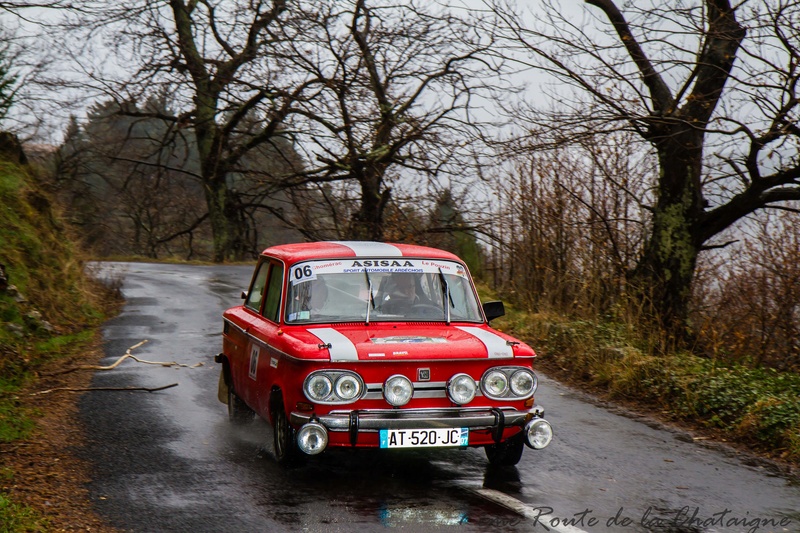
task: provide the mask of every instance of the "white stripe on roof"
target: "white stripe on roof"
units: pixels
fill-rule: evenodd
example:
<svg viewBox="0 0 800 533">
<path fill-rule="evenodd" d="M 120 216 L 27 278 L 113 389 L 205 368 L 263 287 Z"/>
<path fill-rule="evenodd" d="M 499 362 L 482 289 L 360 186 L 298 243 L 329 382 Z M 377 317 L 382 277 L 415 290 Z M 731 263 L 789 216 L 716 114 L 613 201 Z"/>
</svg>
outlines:
<svg viewBox="0 0 800 533">
<path fill-rule="evenodd" d="M 367 241 L 332 241 L 335 243 L 350 248 L 357 256 L 390 257 L 403 255 L 400 249 L 392 245 L 384 243 Z"/>
</svg>

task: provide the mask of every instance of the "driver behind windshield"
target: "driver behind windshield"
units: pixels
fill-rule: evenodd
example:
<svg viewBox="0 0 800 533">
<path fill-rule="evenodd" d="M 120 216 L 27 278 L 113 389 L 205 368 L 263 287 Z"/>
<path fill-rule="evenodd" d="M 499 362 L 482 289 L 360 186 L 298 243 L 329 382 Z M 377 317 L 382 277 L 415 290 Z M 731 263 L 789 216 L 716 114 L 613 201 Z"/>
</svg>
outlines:
<svg viewBox="0 0 800 533">
<path fill-rule="evenodd" d="M 412 306 L 425 302 L 417 292 L 416 275 L 411 273 L 393 273 L 390 278 L 388 288 L 381 307 L 382 311 L 386 313 L 397 314 L 405 313 L 411 310 Z"/>
</svg>

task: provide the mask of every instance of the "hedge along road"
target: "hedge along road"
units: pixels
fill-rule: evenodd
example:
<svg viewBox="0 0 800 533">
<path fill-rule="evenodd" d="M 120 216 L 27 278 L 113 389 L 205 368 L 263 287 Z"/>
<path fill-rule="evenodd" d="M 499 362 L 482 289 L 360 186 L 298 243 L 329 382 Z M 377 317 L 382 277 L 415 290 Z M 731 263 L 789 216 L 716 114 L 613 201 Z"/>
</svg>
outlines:
<svg viewBox="0 0 800 533">
<path fill-rule="evenodd" d="M 221 311 L 240 302 L 239 294 L 249 285 L 251 266 L 199 266 L 104 262 L 100 273 L 121 278 L 126 304 L 121 314 L 104 326 L 106 366 L 142 340 L 149 341 L 132 352 L 141 359 L 185 365 L 168 367 L 125 361 L 112 370 L 95 373 L 93 387 L 172 387 L 155 393 L 111 391 L 85 393 L 80 402 L 80 413 L 90 439 L 80 453 L 92 464 L 91 498 L 99 513 L 117 528 L 135 531 L 251 532 L 274 531 L 435 531 L 460 527 L 459 531 L 650 532 L 800 532 L 800 486 L 760 463 L 694 442 L 690 436 L 605 408 L 583 395 L 541 375 L 537 399 L 555 429 L 555 440 L 545 451 L 526 450 L 517 468 L 491 469 L 480 449 L 429 451 L 330 450 L 294 468 L 282 468 L 273 461 L 271 428 L 261 419 L 243 428 L 228 423 L 226 408 L 216 397 L 219 367 L 212 359 L 221 349 Z"/>
</svg>

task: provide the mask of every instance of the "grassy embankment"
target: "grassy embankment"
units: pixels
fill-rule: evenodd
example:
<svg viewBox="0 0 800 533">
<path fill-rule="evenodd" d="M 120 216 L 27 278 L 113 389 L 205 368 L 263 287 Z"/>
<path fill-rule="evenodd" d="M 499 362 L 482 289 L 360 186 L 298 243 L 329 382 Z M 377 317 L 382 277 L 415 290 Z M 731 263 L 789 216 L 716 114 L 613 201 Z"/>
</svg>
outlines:
<svg viewBox="0 0 800 533">
<path fill-rule="evenodd" d="M 94 340 L 96 328 L 103 318 L 96 290 L 85 277 L 83 266 L 47 198 L 34 187 L 26 169 L 0 160 L 0 259 L 7 281 L 0 283 L 0 422 L 0 445 L 35 437 L 38 413 L 34 405 L 20 401 L 19 392 L 37 379 L 37 372 L 53 361 L 81 352 Z M 0 532 L 47 530 L 47 519 L 32 509 L 11 500 L 8 494 L 0 491 Z M 11 483 L 16 473 L 5 464 L 0 463 L 0 482 Z"/>
<path fill-rule="evenodd" d="M 507 316 L 493 322 L 493 326 L 526 340 L 538 351 L 540 366 L 570 380 L 589 385 L 612 399 L 628 401 L 655 409 L 674 420 L 680 420 L 712 431 L 719 438 L 744 445 L 769 456 L 782 459 L 796 466 L 800 464 L 800 374 L 746 366 L 728 361 L 707 359 L 684 352 L 654 357 L 645 340 L 636 335 L 634 328 L 620 323 L 579 321 L 558 317 L 524 313 L 507 306 Z"/>
</svg>

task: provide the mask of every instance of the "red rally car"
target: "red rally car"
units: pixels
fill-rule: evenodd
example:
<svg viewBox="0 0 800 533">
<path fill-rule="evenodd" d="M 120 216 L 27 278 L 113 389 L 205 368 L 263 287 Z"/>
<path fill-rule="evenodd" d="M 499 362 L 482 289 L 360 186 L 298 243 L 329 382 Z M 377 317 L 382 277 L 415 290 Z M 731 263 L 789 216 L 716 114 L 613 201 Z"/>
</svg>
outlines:
<svg viewBox="0 0 800 533">
<path fill-rule="evenodd" d="M 530 346 L 490 328 L 487 322 L 504 314 L 503 302 L 486 302 L 482 307 L 465 263 L 451 253 L 423 246 L 354 241 L 293 244 L 271 247 L 262 252 L 243 303 L 224 312 L 223 351 L 215 358 L 222 366 L 218 399 L 228 405 L 229 418 L 235 423 L 249 422 L 257 413 L 273 425 L 275 456 L 279 462 L 323 452 L 328 447 L 418 448 L 483 446 L 491 464 L 517 465 L 525 444 L 537 450 L 546 447 L 552 439 L 552 429 L 533 399 L 538 380 L 531 367 L 535 354 Z"/>
</svg>

